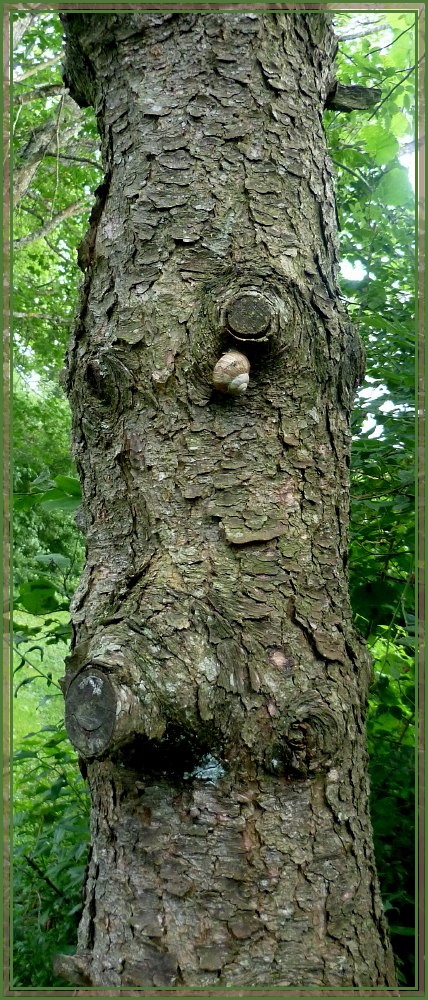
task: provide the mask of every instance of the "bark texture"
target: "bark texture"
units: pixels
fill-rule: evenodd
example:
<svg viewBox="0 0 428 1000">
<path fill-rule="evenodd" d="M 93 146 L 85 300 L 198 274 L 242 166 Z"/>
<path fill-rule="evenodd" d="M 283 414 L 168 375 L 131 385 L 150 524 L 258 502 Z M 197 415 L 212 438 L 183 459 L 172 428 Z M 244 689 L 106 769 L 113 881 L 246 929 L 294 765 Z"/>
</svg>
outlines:
<svg viewBox="0 0 428 1000">
<path fill-rule="evenodd" d="M 92 842 L 77 956 L 63 968 L 78 982 L 112 989 L 394 987 L 394 970 L 375 872 L 368 802 L 364 715 L 370 672 L 369 657 L 353 629 L 347 587 L 349 416 L 353 393 L 363 369 L 362 350 L 339 299 L 334 191 L 322 124 L 323 107 L 334 88 L 334 39 L 324 13 L 134 13 L 63 13 L 67 42 L 66 79 L 76 100 L 96 107 L 106 172 L 79 257 L 85 276 L 77 325 L 68 353 L 65 381 L 73 412 L 73 442 L 84 494 L 80 523 L 87 539 L 87 563 L 72 608 L 74 640 L 64 683 L 68 732 L 85 762 L 92 800 Z M 213 368 L 230 349 L 246 354 L 251 376 L 246 393 L 231 397 L 212 388 Z"/>
</svg>

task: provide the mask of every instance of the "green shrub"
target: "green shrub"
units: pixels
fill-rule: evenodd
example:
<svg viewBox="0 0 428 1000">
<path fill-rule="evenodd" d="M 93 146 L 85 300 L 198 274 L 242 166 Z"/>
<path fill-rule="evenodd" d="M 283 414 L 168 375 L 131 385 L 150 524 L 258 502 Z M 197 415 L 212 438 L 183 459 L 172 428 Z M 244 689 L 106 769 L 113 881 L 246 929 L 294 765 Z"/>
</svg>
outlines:
<svg viewBox="0 0 428 1000">
<path fill-rule="evenodd" d="M 82 892 L 89 837 L 89 797 L 77 765 L 77 759 L 61 723 L 42 727 L 40 731 L 27 734 L 14 755 L 13 915 L 13 987 L 27 987 L 65 986 L 64 981 L 56 979 L 51 971 L 55 953 L 75 953 L 77 928 L 82 907 Z"/>
<path fill-rule="evenodd" d="M 399 985 L 408 987 L 415 986 L 415 717 L 414 664 L 407 651 L 409 638 L 401 629 L 391 642 L 390 630 L 384 629 L 384 636 L 376 641 L 372 650 L 375 657 L 375 680 L 370 693 L 368 721 L 368 746 L 370 757 L 371 813 L 374 835 L 376 861 L 384 907 L 389 924 L 391 941 L 395 956 Z M 404 646 L 397 643 L 397 638 L 406 642 Z"/>
</svg>

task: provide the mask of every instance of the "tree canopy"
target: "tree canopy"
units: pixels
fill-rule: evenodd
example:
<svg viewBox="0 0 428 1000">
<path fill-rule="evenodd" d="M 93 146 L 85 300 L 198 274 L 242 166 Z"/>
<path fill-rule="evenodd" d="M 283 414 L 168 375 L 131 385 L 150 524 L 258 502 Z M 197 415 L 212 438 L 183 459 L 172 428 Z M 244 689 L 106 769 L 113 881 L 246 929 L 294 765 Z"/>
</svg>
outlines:
<svg viewBox="0 0 428 1000">
<path fill-rule="evenodd" d="M 415 158 L 415 82 L 418 64 L 416 13 L 385 11 L 336 13 L 335 28 L 339 42 L 337 74 L 341 84 L 380 88 L 382 96 L 375 108 L 364 111 L 327 110 L 324 119 L 331 156 L 336 168 L 342 295 L 365 343 L 367 376 L 356 397 L 353 418 L 351 542 L 349 564 L 354 620 L 373 654 L 375 672 L 368 715 L 373 821 L 381 886 L 402 984 L 412 986 L 414 973 L 409 945 L 413 933 L 414 775 L 415 521 L 415 200 L 412 165 Z M 57 14 L 34 9 L 13 14 L 14 76 L 12 99 L 14 202 L 13 236 L 14 430 L 15 555 L 14 600 L 16 658 L 14 684 L 22 700 L 36 676 L 52 685 L 52 674 L 31 664 L 31 648 L 58 644 L 59 659 L 64 654 L 67 624 L 63 616 L 82 564 L 83 546 L 74 519 L 81 492 L 68 447 L 69 413 L 59 382 L 65 349 L 74 318 L 81 275 L 77 265 L 77 248 L 86 229 L 95 189 L 103 180 L 98 137 L 93 109 L 78 109 L 61 80 L 61 25 Z M 58 944 L 58 925 L 79 910 L 77 868 L 58 865 L 61 838 L 49 845 L 43 828 L 54 819 L 69 850 L 68 861 L 86 829 L 86 797 L 71 777 L 74 755 L 66 746 L 59 715 L 53 724 L 16 746 L 16 777 L 21 819 L 17 829 L 17 953 L 14 986 L 45 986 L 50 956 Z M 32 954 L 53 928 L 46 961 L 30 972 Z M 44 923 L 28 903 L 37 892 L 44 894 Z M 22 926 L 30 915 L 31 930 L 26 937 Z M 29 769 L 37 778 L 29 791 Z M 85 848 L 79 851 L 81 874 Z"/>
</svg>

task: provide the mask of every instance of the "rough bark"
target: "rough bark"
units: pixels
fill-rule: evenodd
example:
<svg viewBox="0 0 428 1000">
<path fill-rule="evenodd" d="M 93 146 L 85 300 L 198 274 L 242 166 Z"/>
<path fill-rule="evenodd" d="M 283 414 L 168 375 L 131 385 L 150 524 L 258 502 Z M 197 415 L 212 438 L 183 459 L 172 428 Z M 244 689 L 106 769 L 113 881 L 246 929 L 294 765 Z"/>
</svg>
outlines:
<svg viewBox="0 0 428 1000">
<path fill-rule="evenodd" d="M 327 98 L 326 105 L 329 109 L 349 112 L 349 111 L 369 109 L 380 101 L 383 92 L 377 88 L 367 88 L 359 86 L 347 86 L 336 83 L 332 92 Z"/>
<path fill-rule="evenodd" d="M 91 847 L 77 956 L 62 966 L 78 982 L 106 988 L 291 989 L 394 987 L 394 971 L 375 871 L 368 802 L 364 717 L 371 661 L 352 625 L 347 586 L 350 407 L 363 367 L 362 348 L 340 301 L 337 277 L 336 226 L 333 180 L 322 127 L 322 111 L 334 87 L 333 61 L 336 45 L 325 14 L 283 13 L 63 13 L 67 42 L 66 80 L 76 101 L 96 107 L 106 170 L 79 258 L 85 271 L 80 311 L 64 377 L 73 413 L 73 442 L 84 494 L 81 522 L 87 541 L 87 564 L 72 607 L 74 640 L 64 683 L 68 732 L 83 758 L 92 797 Z M 222 353 L 238 348 L 251 362 L 247 393 L 233 397 L 213 390 L 212 372 Z"/>
</svg>

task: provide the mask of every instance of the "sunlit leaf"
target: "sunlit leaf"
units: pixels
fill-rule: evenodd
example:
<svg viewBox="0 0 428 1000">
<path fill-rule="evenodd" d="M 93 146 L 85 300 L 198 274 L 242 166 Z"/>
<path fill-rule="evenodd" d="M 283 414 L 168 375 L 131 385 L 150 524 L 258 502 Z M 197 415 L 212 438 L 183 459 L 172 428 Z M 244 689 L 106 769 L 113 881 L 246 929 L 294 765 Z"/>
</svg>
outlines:
<svg viewBox="0 0 428 1000">
<path fill-rule="evenodd" d="M 397 206 L 410 205 L 414 203 L 414 194 L 405 169 L 400 167 L 396 167 L 383 174 L 379 182 L 376 187 L 376 196 L 387 206 Z"/>
</svg>

